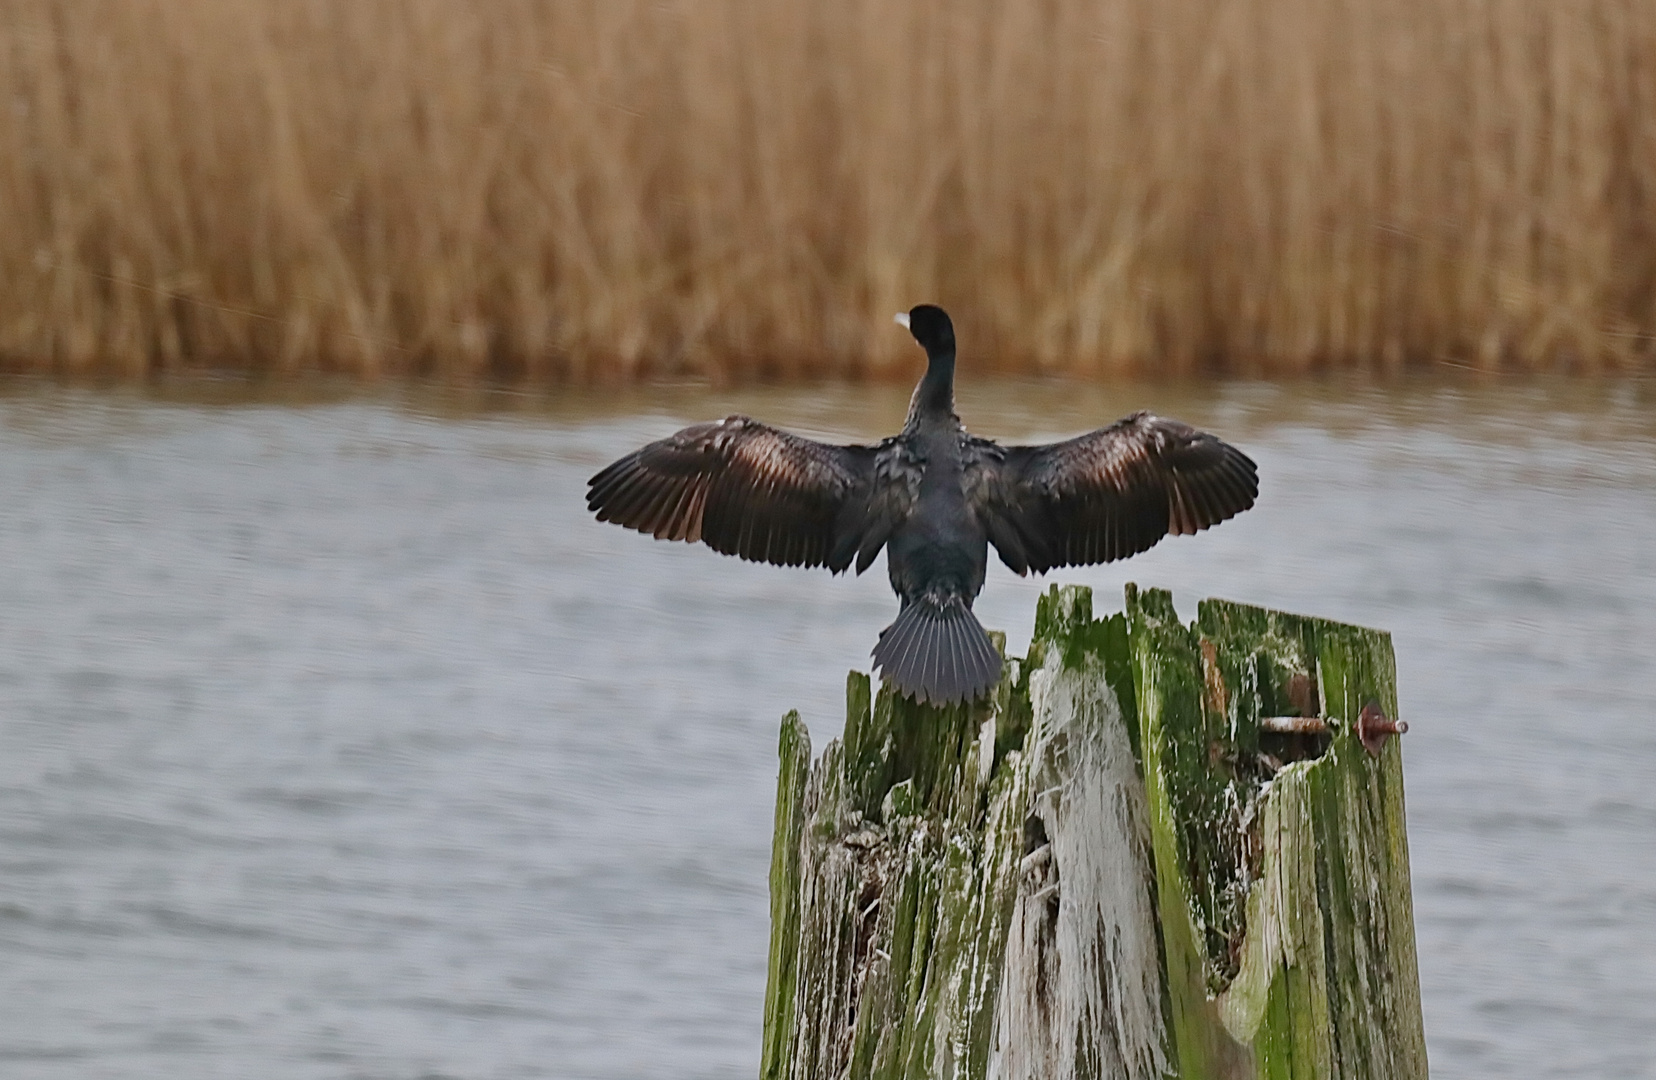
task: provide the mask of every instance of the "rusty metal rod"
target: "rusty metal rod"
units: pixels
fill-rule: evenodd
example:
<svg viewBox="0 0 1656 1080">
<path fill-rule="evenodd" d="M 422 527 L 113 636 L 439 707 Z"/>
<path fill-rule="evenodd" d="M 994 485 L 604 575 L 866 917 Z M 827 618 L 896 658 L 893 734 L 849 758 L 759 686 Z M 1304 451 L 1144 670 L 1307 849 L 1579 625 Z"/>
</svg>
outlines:
<svg viewBox="0 0 1656 1080">
<path fill-rule="evenodd" d="M 1328 722 L 1324 718 L 1318 717 L 1286 716 L 1261 717 L 1259 724 L 1262 731 L 1279 734 L 1326 734 L 1329 730 Z"/>
</svg>

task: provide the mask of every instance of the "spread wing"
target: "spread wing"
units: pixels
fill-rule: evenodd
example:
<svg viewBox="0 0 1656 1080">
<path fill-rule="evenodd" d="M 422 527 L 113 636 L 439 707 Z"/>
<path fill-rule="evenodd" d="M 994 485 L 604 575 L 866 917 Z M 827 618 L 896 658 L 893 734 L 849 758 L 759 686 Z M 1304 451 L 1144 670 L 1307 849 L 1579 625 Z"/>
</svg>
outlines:
<svg viewBox="0 0 1656 1080">
<path fill-rule="evenodd" d="M 1228 519 L 1252 506 L 1258 493 L 1257 466 L 1245 454 L 1216 437 L 1178 422 L 1139 412 L 1109 426 L 1061 443 L 1004 447 L 974 438 L 967 443 L 966 493 L 1003 561 L 1017 573 L 1119 560 L 1146 550 L 1167 534 L 1191 534 Z"/>
<path fill-rule="evenodd" d="M 590 478 L 587 505 L 598 517 L 666 540 L 701 541 L 720 553 L 787 566 L 828 566 L 836 573 L 846 568 L 861 544 L 868 487 L 875 473 L 876 447 L 829 445 L 812 441 L 738 415 L 722 421 L 693 425 L 622 458 Z"/>
</svg>

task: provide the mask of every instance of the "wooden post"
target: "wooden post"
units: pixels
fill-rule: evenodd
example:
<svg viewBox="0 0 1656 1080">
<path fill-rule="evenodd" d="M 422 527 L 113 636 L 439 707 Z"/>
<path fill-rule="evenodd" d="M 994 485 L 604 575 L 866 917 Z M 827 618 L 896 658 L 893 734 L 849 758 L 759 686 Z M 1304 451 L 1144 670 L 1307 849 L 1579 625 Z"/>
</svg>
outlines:
<svg viewBox="0 0 1656 1080">
<path fill-rule="evenodd" d="M 1179 623 L 1167 593 L 1128 588 L 1125 612 L 1095 620 L 1087 588 L 1055 588 L 1040 599 L 1029 657 L 1011 660 L 991 701 L 949 708 L 921 707 L 850 675 L 845 732 L 811 765 L 809 737 L 796 713 L 784 719 L 771 879 L 772 931 L 761 1071 L 764 1080 L 941 1078 L 1017 1080 L 1280 1078 L 1423 1080 L 1427 1074 L 1418 991 L 1398 741 L 1376 734 L 1396 712 L 1393 656 L 1385 633 L 1219 601 L 1204 601 L 1193 626 Z"/>
</svg>

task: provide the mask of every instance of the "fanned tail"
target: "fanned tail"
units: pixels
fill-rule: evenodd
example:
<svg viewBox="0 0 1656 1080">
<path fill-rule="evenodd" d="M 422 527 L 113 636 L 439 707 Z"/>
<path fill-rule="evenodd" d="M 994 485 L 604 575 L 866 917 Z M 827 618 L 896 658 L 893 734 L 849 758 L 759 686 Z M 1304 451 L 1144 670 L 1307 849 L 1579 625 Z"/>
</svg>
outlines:
<svg viewBox="0 0 1656 1080">
<path fill-rule="evenodd" d="M 948 704 L 975 699 L 989 692 L 999 681 L 1002 661 L 989 635 L 961 597 L 927 595 L 908 603 L 891 626 L 884 630 L 873 652 L 874 664 L 898 691 L 922 703 Z"/>
</svg>

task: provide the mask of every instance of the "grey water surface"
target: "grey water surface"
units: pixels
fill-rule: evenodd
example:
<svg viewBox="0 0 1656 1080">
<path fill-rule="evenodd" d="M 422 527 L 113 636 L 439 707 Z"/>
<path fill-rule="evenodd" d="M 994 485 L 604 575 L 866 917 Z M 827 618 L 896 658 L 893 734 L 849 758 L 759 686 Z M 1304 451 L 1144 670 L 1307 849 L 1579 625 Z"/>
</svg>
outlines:
<svg viewBox="0 0 1656 1080">
<path fill-rule="evenodd" d="M 766 891 L 778 717 L 800 707 L 819 746 L 839 730 L 843 682 L 896 610 L 879 567 L 861 579 L 748 564 L 596 524 L 584 513 L 584 478 L 612 458 L 685 422 L 739 410 L 810 432 L 865 440 L 896 429 L 907 401 L 903 387 L 729 391 L 673 386 L 609 397 L 283 391 L 284 398 L 233 384 L 105 393 L 14 383 L 0 392 L 0 1078 L 727 1078 L 756 1074 L 768 928 Z M 1227 385 L 1207 389 L 998 382 L 968 384 L 960 411 L 977 432 L 1016 439 L 1067 435 L 1145 405 L 1216 430 L 1257 457 L 1264 480 L 1258 509 L 1201 537 L 1171 540 L 1132 562 L 1052 575 L 1094 586 L 1109 609 L 1127 580 L 1172 588 L 1187 616 L 1202 595 L 1231 597 L 1390 629 L 1398 656 L 1419 949 L 1432 1069 L 1436 1078 L 1656 1077 L 1656 426 L 1648 384 L 1437 381 L 1395 384 Z M 1022 580 L 995 566 L 978 609 L 1021 652 L 1043 579 Z"/>
</svg>

